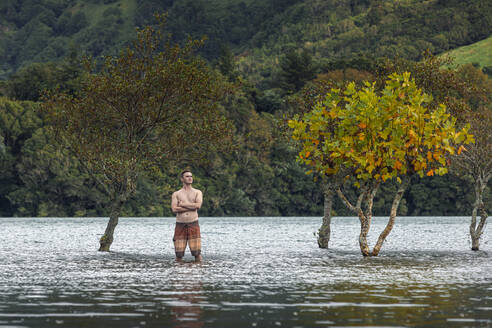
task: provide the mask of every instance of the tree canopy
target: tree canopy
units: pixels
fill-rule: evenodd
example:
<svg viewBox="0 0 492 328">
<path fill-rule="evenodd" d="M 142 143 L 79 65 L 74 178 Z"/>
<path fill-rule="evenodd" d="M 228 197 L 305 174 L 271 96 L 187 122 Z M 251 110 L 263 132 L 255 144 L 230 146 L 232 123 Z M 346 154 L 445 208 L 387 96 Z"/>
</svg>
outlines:
<svg viewBox="0 0 492 328">
<path fill-rule="evenodd" d="M 87 59 L 85 63 L 87 74 L 80 89 L 73 94 L 61 91 L 49 94 L 43 103 L 43 107 L 56 137 L 82 164 L 109 196 L 112 212 L 110 223 L 117 220 L 122 206 L 136 191 L 139 174 L 154 170 L 165 169 L 177 164 L 190 166 L 194 161 L 206 159 L 209 153 L 226 146 L 231 132 L 230 126 L 217 104 L 225 89 L 225 85 L 203 60 L 193 56 L 193 50 L 202 42 L 191 40 L 182 47 L 165 38 L 163 51 L 159 49 L 163 36 L 160 31 L 148 26 L 138 31 L 138 39 L 117 57 L 107 57 L 101 70 L 94 72 L 93 62 Z M 112 240 L 112 231 L 107 230 L 101 241 L 101 250 L 108 250 Z M 165 24 L 165 16 L 157 16 L 161 23 Z"/>
</svg>

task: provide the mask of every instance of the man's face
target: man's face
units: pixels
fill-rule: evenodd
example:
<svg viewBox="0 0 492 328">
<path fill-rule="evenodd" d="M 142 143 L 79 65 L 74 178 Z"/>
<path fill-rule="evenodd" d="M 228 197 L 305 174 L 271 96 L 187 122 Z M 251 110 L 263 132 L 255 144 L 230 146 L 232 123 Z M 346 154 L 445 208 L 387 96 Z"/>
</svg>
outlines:
<svg viewBox="0 0 492 328">
<path fill-rule="evenodd" d="M 182 179 L 183 183 L 188 184 L 192 184 L 193 182 L 193 176 L 191 172 L 185 172 L 182 177 Z"/>
</svg>

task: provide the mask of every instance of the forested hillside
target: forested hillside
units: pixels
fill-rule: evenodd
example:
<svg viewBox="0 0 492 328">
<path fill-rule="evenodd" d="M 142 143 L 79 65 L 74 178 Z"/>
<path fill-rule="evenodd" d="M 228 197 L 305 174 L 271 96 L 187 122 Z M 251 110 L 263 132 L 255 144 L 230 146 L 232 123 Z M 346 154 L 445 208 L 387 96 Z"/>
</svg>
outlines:
<svg viewBox="0 0 492 328">
<path fill-rule="evenodd" d="M 214 156 L 206 163 L 183 163 L 184 167 L 193 168 L 197 187 L 205 191 L 205 201 L 201 215 L 322 215 L 323 195 L 320 185 L 296 160 L 296 148 L 285 132 L 284 119 L 298 110 L 298 102 L 312 82 L 329 80 L 340 86 L 348 80 L 377 80 L 383 72 L 391 72 L 387 63 L 405 62 L 402 67 L 413 67 L 411 63 L 421 60 L 424 52 L 439 54 L 484 40 L 492 34 L 492 2 L 487 0 L 463 1 L 322 0 L 2 0 L 0 8 L 0 216 L 90 216 L 107 215 L 104 195 L 76 161 L 67 153 L 53 145 L 42 115 L 37 109 L 44 89 L 77 90 L 84 75 L 79 59 L 86 54 L 99 60 L 105 55 L 115 55 L 135 38 L 135 28 L 155 23 L 153 12 L 168 12 L 166 31 L 171 33 L 176 42 L 182 42 L 188 37 L 199 38 L 206 34 L 207 40 L 198 53 L 237 88 L 220 105 L 234 125 L 236 151 L 226 155 Z M 402 203 L 400 213 L 410 215 L 456 215 L 469 214 L 473 193 L 467 176 L 449 174 L 441 177 L 415 178 Z M 177 167 L 169 171 L 140 177 L 137 195 L 124 208 L 124 215 L 145 216 L 170 216 L 170 192 L 180 186 L 177 175 L 181 168 Z M 475 95 L 462 97 L 472 108 L 485 105 L 492 94 L 492 83 L 479 67 L 461 67 L 457 73 L 464 82 L 471 80 L 487 99 Z M 387 214 L 396 184 L 388 181 L 375 199 L 374 212 L 379 215 Z M 337 202 L 334 209 L 341 215 L 350 214 Z M 492 211 L 492 198 L 488 189 L 487 205 Z M 444 96 L 461 97 L 454 91 Z M 435 95 L 446 99 L 439 90 Z"/>
<path fill-rule="evenodd" d="M 369 54 L 374 57 L 398 55 L 410 59 L 418 59 L 422 52 L 428 48 L 434 54 L 482 40 L 492 34 L 492 3 L 486 0 L 454 1 L 314 0 L 309 1 L 291 0 L 115 0 L 3 0 L 0 5 L 0 60 L 2 64 L 1 76 L 8 74 L 29 63 L 58 60 L 65 56 L 71 47 L 94 56 L 115 53 L 134 36 L 134 28 L 150 23 L 154 12 L 169 11 L 168 29 L 179 41 L 189 35 L 196 37 L 207 35 L 209 40 L 202 52 L 207 59 L 214 60 L 219 56 L 221 47 L 229 46 L 235 55 L 240 55 L 246 66 L 262 66 L 261 73 L 273 68 L 269 65 L 279 55 L 291 49 L 308 48 L 316 58 L 330 59 L 351 56 L 357 53 Z"/>
</svg>

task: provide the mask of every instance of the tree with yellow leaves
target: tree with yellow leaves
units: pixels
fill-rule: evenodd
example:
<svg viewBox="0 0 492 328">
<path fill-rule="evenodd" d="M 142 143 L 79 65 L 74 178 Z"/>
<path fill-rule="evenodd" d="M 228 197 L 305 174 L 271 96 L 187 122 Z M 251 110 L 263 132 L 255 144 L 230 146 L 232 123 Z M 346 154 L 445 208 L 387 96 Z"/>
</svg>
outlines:
<svg viewBox="0 0 492 328">
<path fill-rule="evenodd" d="M 382 92 L 377 92 L 374 84 L 367 83 L 361 88 L 356 88 L 355 83 L 350 83 L 343 93 L 336 89 L 332 89 L 323 100 L 317 103 L 310 112 L 289 121 L 289 125 L 293 130 L 293 138 L 303 143 L 299 156 L 299 161 L 309 166 L 311 170 L 334 180 L 354 178 L 355 184 L 360 190 L 355 205 L 346 197 L 342 189 L 343 182 L 338 184 L 337 193 L 345 205 L 358 216 L 361 224 L 359 243 L 363 256 L 377 256 L 387 236 L 392 230 L 400 201 L 412 175 L 417 174 L 421 176 L 444 175 L 447 171 L 448 162 L 445 157 L 449 154 L 460 153 L 464 149 L 462 145 L 473 141 L 473 136 L 468 133 L 468 126 L 456 132 L 455 120 L 446 110 L 444 104 L 434 108 L 430 106 L 432 98 L 421 91 L 407 72 L 402 74 L 391 74 Z M 371 253 L 367 240 L 371 222 L 373 200 L 381 183 L 394 178 L 401 184 L 394 198 L 388 222 Z"/>
</svg>

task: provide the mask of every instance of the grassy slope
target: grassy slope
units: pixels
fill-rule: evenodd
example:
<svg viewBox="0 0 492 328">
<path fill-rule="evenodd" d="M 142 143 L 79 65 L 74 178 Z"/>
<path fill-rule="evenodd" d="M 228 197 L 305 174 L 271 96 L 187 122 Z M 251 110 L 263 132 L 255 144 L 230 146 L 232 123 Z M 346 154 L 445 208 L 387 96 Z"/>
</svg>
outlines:
<svg viewBox="0 0 492 328">
<path fill-rule="evenodd" d="M 487 38 L 487 39 L 465 46 L 457 48 L 443 54 L 443 56 L 449 56 L 453 58 L 456 64 L 460 64 L 477 63 L 482 67 L 487 66 L 492 66 L 492 35 Z"/>
</svg>

